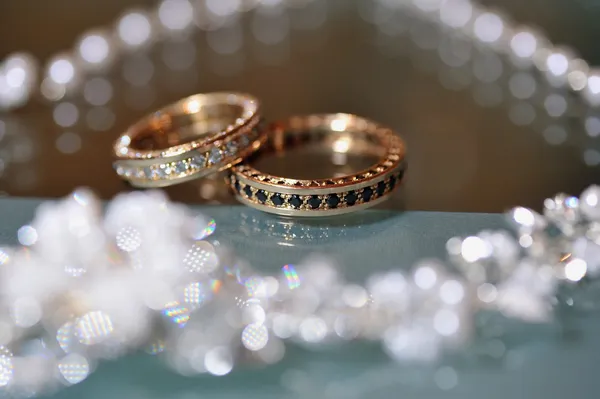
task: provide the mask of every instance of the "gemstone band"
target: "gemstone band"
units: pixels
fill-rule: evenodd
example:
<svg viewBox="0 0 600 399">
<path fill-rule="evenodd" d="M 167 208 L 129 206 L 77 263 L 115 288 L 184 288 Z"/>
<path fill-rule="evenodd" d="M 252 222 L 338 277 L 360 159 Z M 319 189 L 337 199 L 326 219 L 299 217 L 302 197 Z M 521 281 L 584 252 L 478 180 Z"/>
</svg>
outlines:
<svg viewBox="0 0 600 399">
<path fill-rule="evenodd" d="M 114 154 L 117 159 L 113 163 L 116 173 L 133 186 L 145 188 L 169 186 L 209 175 L 232 167 L 256 151 L 261 145 L 265 138 L 262 132 L 264 123 L 261 118 L 258 100 L 248 94 L 232 93 L 211 93 L 195 95 L 181 100 L 150 115 L 131 127 L 117 139 L 114 145 Z M 164 148 L 153 148 L 157 143 Z M 149 144 L 152 148 L 140 148 Z"/>
<path fill-rule="evenodd" d="M 383 154 L 379 161 L 368 169 L 358 173 L 327 179 L 304 180 L 273 176 L 259 171 L 245 162 L 231 169 L 230 184 L 240 202 L 264 211 L 281 215 L 305 217 L 324 216 L 351 212 L 373 206 L 385 200 L 402 182 L 406 167 L 405 158 L 405 144 L 398 134 L 390 129 L 361 117 L 345 114 L 332 114 L 293 118 L 283 125 L 273 127 L 266 135 L 270 146 L 292 141 L 306 135 L 325 135 L 329 132 L 343 133 L 366 135 L 383 148 Z M 261 157 L 262 149 L 256 155 Z"/>
</svg>

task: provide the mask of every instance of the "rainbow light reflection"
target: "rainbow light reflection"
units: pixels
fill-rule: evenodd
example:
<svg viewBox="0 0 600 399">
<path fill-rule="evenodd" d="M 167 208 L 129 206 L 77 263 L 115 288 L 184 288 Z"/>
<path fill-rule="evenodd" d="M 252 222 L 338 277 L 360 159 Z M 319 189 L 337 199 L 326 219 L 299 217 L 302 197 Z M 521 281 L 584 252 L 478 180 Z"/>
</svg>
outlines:
<svg viewBox="0 0 600 399">
<path fill-rule="evenodd" d="M 284 265 L 282 269 L 289 288 L 290 289 L 292 290 L 297 288 L 300 286 L 301 282 L 300 278 L 293 265 L 289 264 L 288 265 Z"/>
<path fill-rule="evenodd" d="M 183 328 L 186 325 L 190 318 L 188 308 L 182 305 L 179 302 L 175 301 L 174 302 L 170 302 L 166 304 L 163 310 L 163 314 L 179 327 Z"/>
</svg>

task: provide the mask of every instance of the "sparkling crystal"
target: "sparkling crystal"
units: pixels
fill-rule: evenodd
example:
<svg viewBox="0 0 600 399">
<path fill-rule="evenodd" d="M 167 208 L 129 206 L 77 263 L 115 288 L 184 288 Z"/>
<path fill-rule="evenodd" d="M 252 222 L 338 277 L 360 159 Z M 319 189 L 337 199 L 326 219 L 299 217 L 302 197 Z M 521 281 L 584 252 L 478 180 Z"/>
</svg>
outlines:
<svg viewBox="0 0 600 399">
<path fill-rule="evenodd" d="M 245 135 L 244 135 L 239 138 L 239 143 L 241 148 L 245 148 L 249 146 L 250 145 L 250 141 L 248 137 Z"/>
<path fill-rule="evenodd" d="M 10 383 L 13 378 L 13 371 L 14 367 L 13 362 L 13 355 L 8 348 L 4 346 L 0 346 L 0 387 L 6 387 Z"/>
<path fill-rule="evenodd" d="M 222 153 L 219 148 L 214 148 L 210 151 L 208 159 L 209 163 L 209 164 L 214 165 L 218 163 L 222 160 Z"/>
<path fill-rule="evenodd" d="M 269 339 L 268 333 L 268 329 L 264 325 L 260 323 L 254 323 L 246 326 L 243 331 L 241 339 L 243 344 L 248 350 L 253 351 L 257 351 L 265 347 Z"/>
<path fill-rule="evenodd" d="M 227 156 L 235 156 L 238 150 L 237 144 L 235 141 L 231 141 L 226 144 L 226 149 L 225 151 Z"/>
<path fill-rule="evenodd" d="M 86 314 L 77 321 L 75 329 L 80 342 L 86 345 L 94 345 L 101 342 L 112 334 L 114 329 L 112 321 L 110 316 L 104 312 L 100 311 L 94 311 Z"/>
<path fill-rule="evenodd" d="M 509 211 L 507 215 L 508 220 L 518 229 L 520 233 L 527 232 L 538 231 L 544 229 L 547 225 L 546 220 L 540 215 L 536 212 L 530 209 L 522 207 L 517 207 Z"/>
<path fill-rule="evenodd" d="M 158 173 L 159 178 L 163 179 L 167 177 L 170 174 L 171 168 L 167 166 L 169 165 L 162 164 L 156 169 L 157 175 Z"/>
<path fill-rule="evenodd" d="M 185 327 L 190 318 L 190 313 L 189 309 L 185 306 L 176 301 L 165 304 L 163 311 L 162 310 L 163 315 L 176 325 L 181 328 Z"/>
<path fill-rule="evenodd" d="M 588 273 L 593 277 L 597 277 L 600 273 L 600 245 L 583 237 L 579 237 L 573 244 L 573 248 L 572 253 L 574 257 L 583 259 L 587 263 Z"/>
<path fill-rule="evenodd" d="M 151 179 L 153 178 L 153 169 L 150 167 L 144 167 L 143 170 L 143 177 Z"/>
<path fill-rule="evenodd" d="M 202 154 L 198 153 L 193 156 L 190 161 L 190 166 L 195 169 L 200 169 L 204 167 L 206 162 L 206 157 Z"/>
<path fill-rule="evenodd" d="M 76 384 L 81 382 L 86 379 L 90 372 L 90 367 L 88 362 L 86 358 L 79 354 L 74 353 L 68 355 L 61 359 L 58 363 L 58 368 L 60 373 L 69 384 Z"/>
<path fill-rule="evenodd" d="M 574 225 L 580 222 L 581 216 L 579 206 L 579 200 L 575 197 L 560 193 L 553 198 L 546 199 L 544 202 L 544 215 L 550 220 L 556 223 L 563 232 L 568 235 L 572 234 L 574 231 Z"/>
<path fill-rule="evenodd" d="M 414 325 L 410 326 L 397 326 L 389 328 L 384 334 L 383 339 L 384 349 L 395 359 L 401 362 L 414 361 L 425 362 L 429 362 L 437 359 L 441 351 L 441 340 L 434 330 L 420 325 Z"/>
<path fill-rule="evenodd" d="M 600 186 L 593 185 L 584 190 L 580 197 L 580 205 L 582 213 L 590 220 L 595 221 L 600 221 Z"/>
<path fill-rule="evenodd" d="M 187 169 L 187 166 L 185 162 L 183 161 L 179 161 L 175 163 L 175 170 L 177 174 L 182 174 L 186 173 Z"/>
</svg>

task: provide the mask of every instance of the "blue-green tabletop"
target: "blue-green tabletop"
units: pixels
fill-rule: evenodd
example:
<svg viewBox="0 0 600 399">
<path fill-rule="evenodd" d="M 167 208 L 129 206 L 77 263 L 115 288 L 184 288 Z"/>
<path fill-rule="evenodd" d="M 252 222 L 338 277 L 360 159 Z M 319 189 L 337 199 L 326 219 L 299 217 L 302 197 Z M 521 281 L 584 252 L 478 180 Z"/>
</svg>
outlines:
<svg viewBox="0 0 600 399">
<path fill-rule="evenodd" d="M 478 340 L 462 352 L 446 356 L 441 363 L 433 366 L 401 366 L 388 359 L 376 344 L 354 343 L 318 352 L 290 346 L 282 363 L 264 368 L 240 367 L 225 377 L 182 377 L 172 372 L 156 357 L 137 355 L 103 364 L 83 383 L 55 393 L 52 397 L 58 399 L 120 399 L 271 398 L 503 398 L 597 398 L 600 383 L 596 375 L 600 367 L 600 324 L 597 313 L 566 313 L 549 325 L 526 325 L 501 319 L 494 315 L 481 315 L 480 321 L 491 338 Z M 271 216 L 240 206 L 197 207 L 197 209 L 216 220 L 216 230 L 210 239 L 232 248 L 260 271 L 271 272 L 285 264 L 299 262 L 312 252 L 333 255 L 342 266 L 347 279 L 361 281 L 374 271 L 395 268 L 408 268 L 420 258 L 444 256 L 446 241 L 453 236 L 506 227 L 501 214 L 365 211 L 349 217 L 301 222 Z M 16 230 L 32 219 L 38 200 L 4 199 L 0 201 L 0 245 L 16 244 Z"/>
</svg>

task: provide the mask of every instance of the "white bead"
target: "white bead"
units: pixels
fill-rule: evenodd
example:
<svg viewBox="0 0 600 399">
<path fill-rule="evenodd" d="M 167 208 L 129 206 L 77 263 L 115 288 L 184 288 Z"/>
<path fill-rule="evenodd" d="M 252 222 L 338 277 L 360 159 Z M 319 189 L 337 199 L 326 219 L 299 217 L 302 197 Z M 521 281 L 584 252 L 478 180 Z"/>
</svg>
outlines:
<svg viewBox="0 0 600 399">
<path fill-rule="evenodd" d="M 48 77 L 54 85 L 67 86 L 72 85 L 76 81 L 77 75 L 77 70 L 71 57 L 67 55 L 58 55 L 51 59 L 48 63 L 46 71 Z"/>
<path fill-rule="evenodd" d="M 9 55 L 0 66 L 0 109 L 12 109 L 24 105 L 30 97 L 33 88 L 37 82 L 37 66 L 32 56 L 22 53 Z"/>
<path fill-rule="evenodd" d="M 194 12 L 192 5 L 188 0 L 163 0 L 158 9 L 158 16 L 161 23 L 167 30 L 174 31 L 181 31 L 186 29 L 192 25 Z"/>
<path fill-rule="evenodd" d="M 547 223 L 541 215 L 534 211 L 530 209 L 522 207 L 516 207 L 511 210 L 507 215 L 511 223 L 521 230 L 528 231 L 532 231 L 542 229 L 546 227 Z"/>
<path fill-rule="evenodd" d="M 58 365 L 58 370 L 68 384 L 76 384 L 81 382 L 86 379 L 90 372 L 90 366 L 88 360 L 84 356 L 74 353 L 66 356 L 59 360 Z"/>
<path fill-rule="evenodd" d="M 482 42 L 487 43 L 493 43 L 498 41 L 502 37 L 504 30 L 504 21 L 498 14 L 490 12 L 484 12 L 478 16 L 475 20 L 473 28 L 473 32 L 476 38 Z"/>
<path fill-rule="evenodd" d="M 85 67 L 93 69 L 97 69 L 107 65 L 111 57 L 111 44 L 109 41 L 107 34 L 101 31 L 91 32 L 84 35 L 80 40 L 77 46 L 78 56 L 82 60 Z"/>
<path fill-rule="evenodd" d="M 587 83 L 583 91 L 584 97 L 590 105 L 595 106 L 600 105 L 600 71 L 594 68 L 589 74 L 587 79 Z"/>
<path fill-rule="evenodd" d="M 453 28 L 460 28 L 466 26 L 471 19 L 473 14 L 473 7 L 470 0 L 449 0 L 442 3 L 440 10 L 440 20 L 445 24 Z"/>
<path fill-rule="evenodd" d="M 138 48 L 147 44 L 152 39 L 152 27 L 149 19 L 145 12 L 135 10 L 137 11 L 131 11 L 123 15 L 119 20 L 117 24 L 117 32 L 120 39 L 125 46 L 131 48 Z"/>
<path fill-rule="evenodd" d="M 513 55 L 517 57 L 523 59 L 528 59 L 533 57 L 538 47 L 538 40 L 535 35 L 535 34 L 527 30 L 523 30 L 514 34 L 510 41 L 510 48 Z"/>
<path fill-rule="evenodd" d="M 565 278 L 569 281 L 574 282 L 578 282 L 587 275 L 588 269 L 587 263 L 583 259 L 575 258 L 567 263 L 564 268 L 564 272 Z"/>
<path fill-rule="evenodd" d="M 472 263 L 484 258 L 491 256 L 493 248 L 489 243 L 476 236 L 467 237 L 462 243 L 461 250 L 462 256 L 466 262 Z"/>
<path fill-rule="evenodd" d="M 600 186 L 593 185 L 584 190 L 580 197 L 580 208 L 584 215 L 589 219 L 595 221 L 600 221 Z"/>
<path fill-rule="evenodd" d="M 218 17 L 227 17 L 236 13 L 240 10 L 242 4 L 241 0 L 206 0 L 206 6 L 209 12 L 213 14 Z"/>
<path fill-rule="evenodd" d="M 431 328 L 416 324 L 405 326 L 390 327 L 383 336 L 383 341 L 384 349 L 395 359 L 400 362 L 414 361 L 421 362 L 431 362 L 438 358 L 441 352 L 441 340 L 438 334 Z"/>
<path fill-rule="evenodd" d="M 577 258 L 583 259 L 586 263 L 586 272 L 592 277 L 597 277 L 600 272 L 600 245 L 584 237 L 579 237 L 573 244 L 573 256 Z"/>
</svg>

